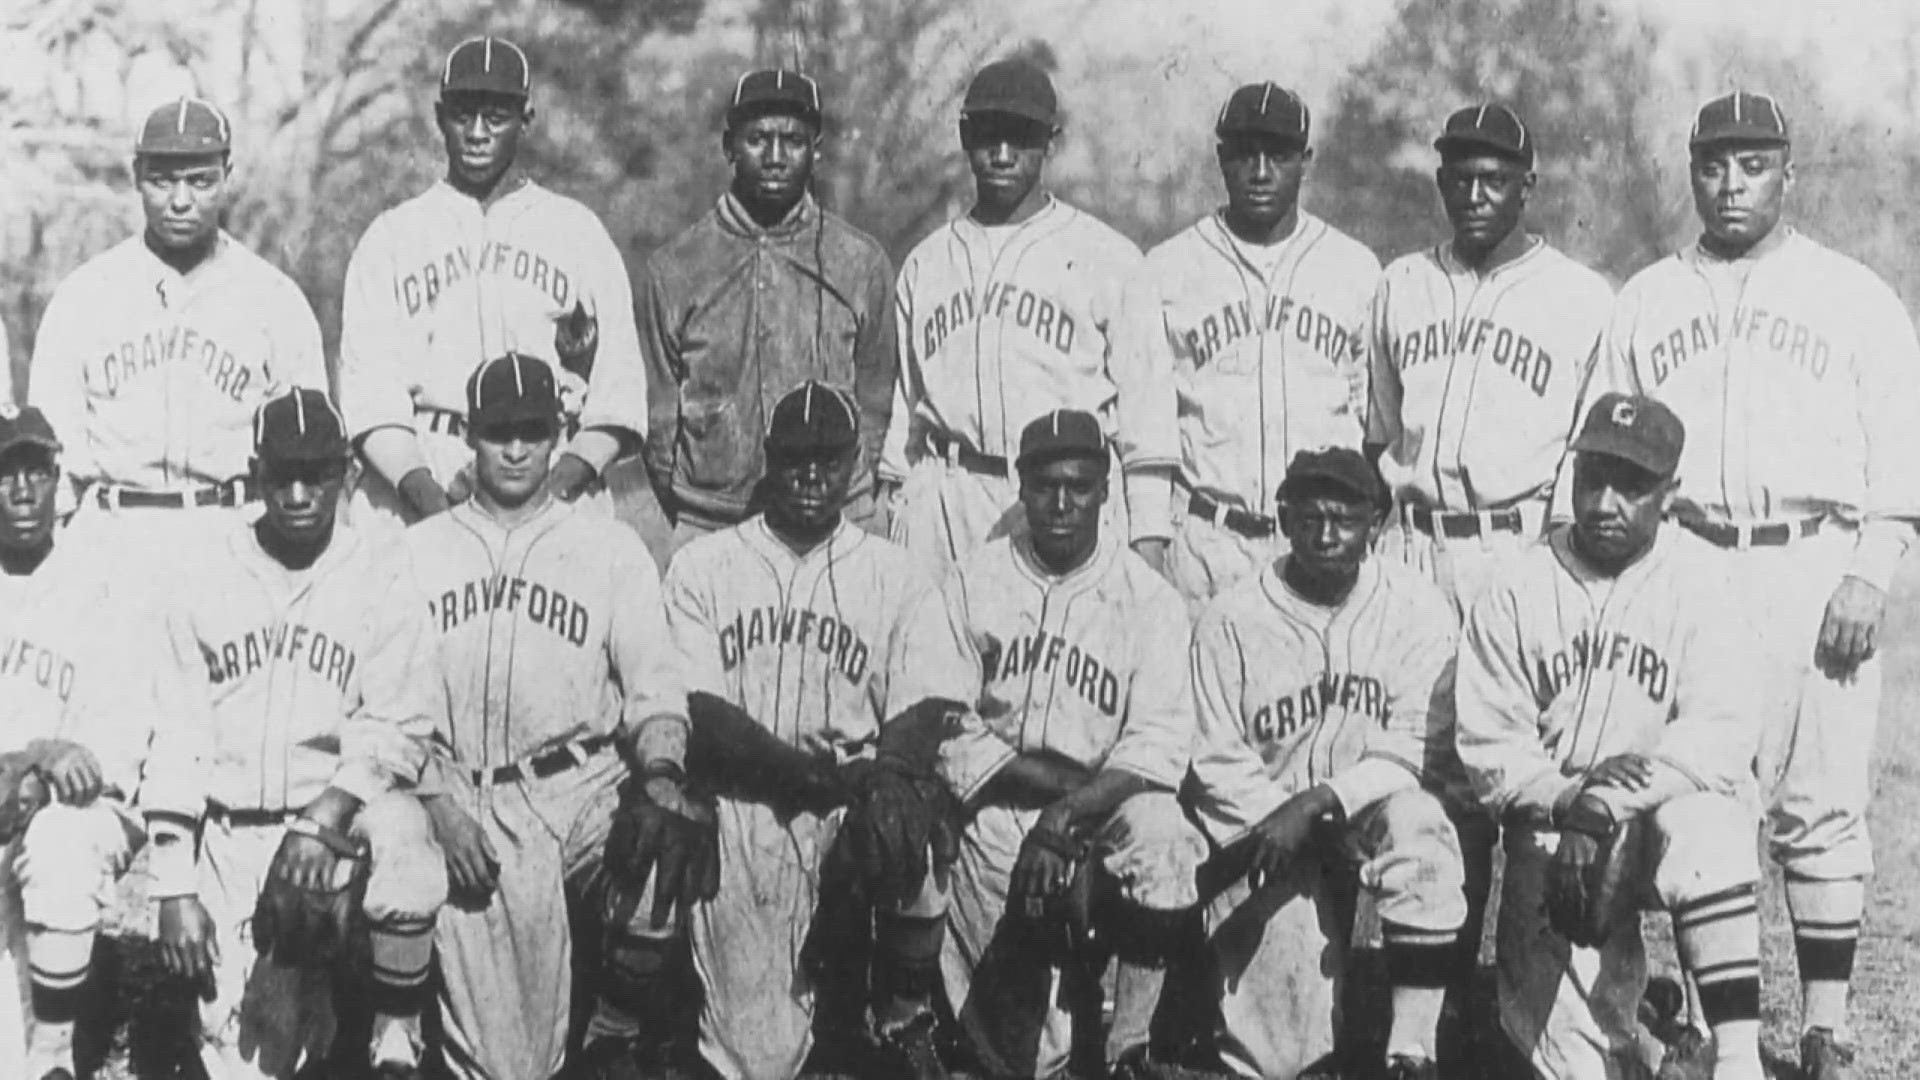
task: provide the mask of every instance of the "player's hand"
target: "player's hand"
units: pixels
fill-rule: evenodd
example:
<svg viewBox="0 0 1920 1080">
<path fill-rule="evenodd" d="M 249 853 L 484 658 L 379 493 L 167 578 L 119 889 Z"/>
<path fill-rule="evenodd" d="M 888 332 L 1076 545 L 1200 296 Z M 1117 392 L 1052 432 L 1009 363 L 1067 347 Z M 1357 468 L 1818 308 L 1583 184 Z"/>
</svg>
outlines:
<svg viewBox="0 0 1920 1080">
<path fill-rule="evenodd" d="M 1586 786 L 1608 786 L 1631 792 L 1643 791 L 1650 785 L 1653 777 L 1653 768 L 1650 759 L 1637 753 L 1623 753 L 1602 761 L 1588 772 L 1585 780 Z"/>
<path fill-rule="evenodd" d="M 554 348 L 562 368 L 584 379 L 590 377 L 598 342 L 598 328 L 597 317 L 588 311 L 583 301 L 577 299 L 573 309 L 554 316 L 555 327 Z"/>
<path fill-rule="evenodd" d="M 202 1000 L 212 1001 L 216 991 L 215 973 L 220 954 L 213 920 L 197 896 L 188 895 L 163 898 L 159 903 L 157 932 L 163 966 L 172 975 L 192 982 Z"/>
<path fill-rule="evenodd" d="M 447 493 L 434 478 L 430 470 L 423 466 L 410 471 L 402 478 L 397 486 L 398 493 L 414 515 L 412 521 L 418 521 L 448 510 L 451 504 Z"/>
<path fill-rule="evenodd" d="M 1043 812 L 1023 841 L 1010 880 L 1009 896 L 1015 904 L 1022 905 L 1025 916 L 1037 918 L 1044 914 L 1046 899 L 1064 895 L 1071 884 L 1079 859 L 1085 857 L 1084 846 L 1070 834 L 1062 823 L 1048 812 Z"/>
<path fill-rule="evenodd" d="M 1587 895 L 1590 872 L 1600 859 L 1602 840 L 1596 836 L 1574 831 L 1561 831 L 1558 838 L 1558 845 L 1548 868 L 1547 887 L 1550 904 L 1557 904 L 1566 912 L 1588 912 L 1594 899 Z"/>
<path fill-rule="evenodd" d="M 30 747 L 38 761 L 40 772 L 58 800 L 69 805 L 82 806 L 90 804 L 98 797 L 104 786 L 103 774 L 97 758 L 85 747 L 70 741 L 58 739 L 37 740 Z"/>
<path fill-rule="evenodd" d="M 1163 578 L 1167 576 L 1167 568 L 1166 563 L 1169 540 L 1161 537 L 1144 537 L 1133 541 L 1132 548 L 1139 555 Z"/>
<path fill-rule="evenodd" d="M 449 507 L 460 504 L 471 498 L 473 487 L 471 464 L 462 466 L 445 488 L 445 494 Z"/>
<path fill-rule="evenodd" d="M 1318 786 L 1290 797 L 1252 830 L 1252 851 L 1248 873 L 1249 886 L 1257 890 L 1282 874 L 1288 865 L 1304 851 L 1325 820 L 1340 813 L 1339 800 L 1328 787 Z"/>
<path fill-rule="evenodd" d="M 1876 651 L 1878 630 L 1884 614 L 1886 598 L 1885 591 L 1861 578 L 1850 575 L 1843 578 L 1827 604 L 1816 651 L 1816 663 L 1828 677 L 1837 679 L 1849 676 Z"/>
<path fill-rule="evenodd" d="M 554 495 L 564 501 L 572 502 L 585 492 L 596 476 L 595 471 L 589 463 L 575 454 L 562 452 L 558 457 L 549 473 L 549 485 Z"/>
<path fill-rule="evenodd" d="M 421 800 L 433 822 L 437 839 L 446 855 L 452 892 L 456 898 L 482 903 L 489 898 L 497 886 L 500 863 L 498 856 L 481 826 L 447 796 L 427 796 Z"/>
</svg>

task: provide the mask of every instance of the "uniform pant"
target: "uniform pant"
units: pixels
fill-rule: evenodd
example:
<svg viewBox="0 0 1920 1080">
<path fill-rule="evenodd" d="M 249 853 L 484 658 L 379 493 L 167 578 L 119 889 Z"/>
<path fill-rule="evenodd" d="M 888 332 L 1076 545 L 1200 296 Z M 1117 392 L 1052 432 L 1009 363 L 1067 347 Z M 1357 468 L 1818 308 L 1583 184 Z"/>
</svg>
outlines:
<svg viewBox="0 0 1920 1080">
<path fill-rule="evenodd" d="M 940 458 L 925 458 L 914 465 L 893 498 L 889 537 L 915 554 L 942 566 L 960 562 L 990 541 L 1025 531 L 1027 525 L 1016 478 L 985 475 L 964 470 Z M 1101 530 L 1111 535 L 1127 536 L 1129 524 L 1120 470 L 1116 462 L 1109 471 L 1109 493 L 1101 518 Z"/>
<path fill-rule="evenodd" d="M 198 894 L 213 920 L 220 952 L 214 1001 L 201 1003 L 202 1061 L 210 1080 L 288 1080 L 306 1063 L 325 1060 L 335 1030 L 329 973 L 318 968 L 291 968 L 257 956 L 250 925 L 255 904 L 286 831 L 285 825 L 234 826 L 219 818 L 209 818 L 202 835 L 198 861 Z M 429 962 L 432 918 L 447 898 L 446 860 L 423 808 L 411 795 L 391 793 L 364 805 L 353 820 L 351 833 L 369 844 L 372 861 L 362 909 L 374 930 L 373 963 L 392 962 L 382 953 L 395 942 L 416 941 L 419 954 L 407 962 L 424 972 Z"/>
<path fill-rule="evenodd" d="M 981 808 L 963 834 L 959 858 L 951 876 L 949 927 L 942 954 L 943 982 L 964 1036 L 994 1077 L 1050 1077 L 1066 1066 L 1073 1046 L 1072 1020 L 1057 998 L 1062 968 L 1012 941 L 1003 931 L 1010 879 L 1022 843 L 1040 812 L 989 806 Z M 1117 884 L 1122 902 L 1155 912 L 1178 912 L 1198 901 L 1194 874 L 1208 852 L 1205 839 L 1183 814 L 1173 793 L 1138 794 L 1121 804 L 1094 841 L 1102 871 Z M 1037 1013 L 1037 1039 L 1009 1039 L 1007 1026 L 992 1019 L 1013 1006 L 1030 1004 Z M 1109 1041 L 1130 1041 L 1126 1034 L 1116 1031 Z"/>
<path fill-rule="evenodd" d="M 1357 815 L 1348 824 L 1337 860 L 1301 859 L 1284 880 L 1254 892 L 1243 878 L 1208 904 L 1207 917 L 1221 1009 L 1220 1056 L 1231 1073 L 1247 1078 L 1288 1078 L 1334 1049 L 1337 1005 L 1353 931 L 1351 906 L 1339 903 L 1330 874 L 1343 873 L 1342 864 L 1358 864 L 1360 887 L 1369 893 L 1383 922 L 1416 934 L 1452 939 L 1465 916 L 1460 849 L 1442 801 L 1420 788 L 1399 791 Z"/>
<path fill-rule="evenodd" d="M 1256 577 L 1288 548 L 1285 538 L 1277 534 L 1264 538 L 1248 538 L 1212 521 L 1188 514 L 1183 506 L 1176 506 L 1172 512 L 1173 528 L 1166 559 L 1168 578 L 1187 600 L 1189 613 L 1196 615 L 1215 596 L 1237 583 Z"/>
<path fill-rule="evenodd" d="M 1416 529 L 1401 510 L 1384 528 L 1375 543 L 1375 556 L 1398 561 L 1429 576 L 1447 595 L 1462 618 L 1480 590 L 1497 577 L 1505 566 L 1537 541 L 1541 531 L 1543 510 L 1536 504 L 1522 505 L 1522 532 L 1488 532 L 1472 537 L 1436 537 Z"/>
<path fill-rule="evenodd" d="M 1638 921 L 1616 928 L 1599 950 L 1574 946 L 1549 927 L 1544 905 L 1547 877 L 1558 834 L 1509 830 L 1498 931 L 1498 995 L 1502 1028 L 1546 1080 L 1630 1080 L 1644 1076 L 1645 1061 L 1637 1040 L 1637 1011 L 1648 977 Z M 1651 888 L 1645 899 L 1672 909 L 1757 881 L 1759 872 L 1750 838 L 1756 816 L 1750 804 L 1729 796 L 1701 793 L 1677 797 L 1650 813 L 1642 881 Z"/>
<path fill-rule="evenodd" d="M 88 492 L 58 541 L 62 546 L 87 551 L 89 560 L 113 583 L 115 590 L 143 597 L 151 595 L 157 581 L 165 580 L 186 553 L 214 550 L 238 523 L 258 516 L 262 509 L 257 502 L 235 507 L 173 508 L 104 508 L 94 501 Z"/>
</svg>

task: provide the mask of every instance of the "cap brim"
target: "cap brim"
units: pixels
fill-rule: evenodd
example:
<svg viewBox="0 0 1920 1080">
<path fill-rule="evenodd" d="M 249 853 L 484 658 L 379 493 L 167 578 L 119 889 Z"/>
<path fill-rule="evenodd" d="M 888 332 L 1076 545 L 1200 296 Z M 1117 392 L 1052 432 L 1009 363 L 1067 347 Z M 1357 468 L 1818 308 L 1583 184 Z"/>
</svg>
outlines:
<svg viewBox="0 0 1920 1080">
<path fill-rule="evenodd" d="M 1015 472 L 1019 473 L 1064 459 L 1075 458 L 1097 461 L 1103 464 L 1110 464 L 1110 456 L 1105 448 L 1094 449 L 1083 447 L 1067 447 L 1061 446 L 1034 450 L 1019 455 L 1015 460 Z"/>
<path fill-rule="evenodd" d="M 1529 152 L 1516 150 L 1510 146 L 1489 137 L 1458 133 L 1441 136 L 1433 142 L 1434 148 L 1443 154 L 1452 151 L 1474 151 L 1490 153 L 1509 160 L 1531 165 L 1533 158 Z"/>
<path fill-rule="evenodd" d="M 731 106 L 725 116 L 726 124 L 731 127 L 750 122 L 763 117 L 779 115 L 791 116 L 812 123 L 817 127 L 821 125 L 823 118 L 820 111 L 797 101 L 782 99 L 758 99 Z"/>
<path fill-rule="evenodd" d="M 1663 478 L 1670 477 L 1674 470 L 1664 462 L 1653 460 L 1649 451 L 1640 444 L 1613 440 L 1602 434 L 1583 434 L 1574 439 L 1569 448 L 1572 452 L 1598 455 L 1625 461 L 1652 474 Z"/>
<path fill-rule="evenodd" d="M 1379 509 L 1384 509 L 1390 502 L 1384 483 L 1371 483 L 1361 486 L 1351 477 L 1332 470 L 1309 469 L 1291 473 L 1284 478 L 1276 490 L 1276 497 L 1283 499 L 1290 493 L 1310 484 L 1324 484 L 1351 495 L 1354 501 Z"/>
<path fill-rule="evenodd" d="M 1719 128 L 1692 136 L 1689 140 L 1689 148 L 1698 148 L 1728 144 L 1748 144 L 1774 147 L 1790 145 L 1790 138 L 1776 131 L 1739 126 Z"/>
<path fill-rule="evenodd" d="M 1217 138 L 1240 137 L 1265 137 L 1272 138 L 1287 144 L 1304 147 L 1309 141 L 1308 135 L 1303 132 L 1277 130 L 1272 128 L 1248 124 L 1235 124 L 1233 125 L 1216 125 L 1215 134 Z"/>
<path fill-rule="evenodd" d="M 966 105 L 961 114 L 966 118 L 977 118 L 987 115 L 1002 115 L 1049 127 L 1056 123 L 1057 114 L 1046 112 L 1040 108 L 1019 102 L 997 101 L 989 101 Z"/>
<path fill-rule="evenodd" d="M 23 433 L 0 443 L 0 457 L 22 446 L 37 446 L 54 453 L 62 452 L 63 447 L 57 440 L 50 437 L 31 433 Z"/>
<path fill-rule="evenodd" d="M 477 428 L 491 424 L 514 423 L 532 420 L 537 421 L 549 421 L 559 425 L 563 408 L 556 402 L 550 406 L 516 403 L 498 405 L 486 408 L 470 410 L 468 427 Z"/>
</svg>

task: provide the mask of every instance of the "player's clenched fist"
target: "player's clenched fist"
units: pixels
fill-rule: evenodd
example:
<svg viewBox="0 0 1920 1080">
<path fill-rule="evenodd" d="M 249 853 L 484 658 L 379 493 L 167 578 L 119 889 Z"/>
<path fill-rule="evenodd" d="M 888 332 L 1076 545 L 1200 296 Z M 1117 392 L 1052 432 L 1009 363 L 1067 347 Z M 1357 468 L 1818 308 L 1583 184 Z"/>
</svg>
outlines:
<svg viewBox="0 0 1920 1080">
<path fill-rule="evenodd" d="M 673 776 L 635 776 L 621 783 L 620 805 L 613 816 L 603 855 L 609 925 L 625 925 L 652 880 L 655 888 L 650 923 L 656 930 L 665 928 L 676 904 L 684 910 L 718 895 L 720 866 L 716 812 L 713 801 L 691 798 Z"/>
<path fill-rule="evenodd" d="M 83 806 L 92 802 L 102 791 L 104 783 L 100 764 L 93 753 L 80 744 L 60 739 L 36 740 L 29 745 L 29 752 L 37 759 L 39 771 L 60 801 L 70 805 Z"/>
<path fill-rule="evenodd" d="M 1884 613 L 1886 594 L 1879 587 L 1858 577 L 1847 576 L 1838 584 L 1826 608 L 1818 642 L 1816 659 L 1822 671 L 1832 678 L 1845 678 L 1875 653 L 1877 631 Z"/>
<path fill-rule="evenodd" d="M 1290 798 L 1265 818 L 1251 833 L 1252 845 L 1248 877 L 1249 883 L 1256 890 L 1282 874 L 1288 866 L 1303 853 L 1319 834 L 1343 814 L 1339 801 L 1330 788 L 1317 786 Z"/>
</svg>

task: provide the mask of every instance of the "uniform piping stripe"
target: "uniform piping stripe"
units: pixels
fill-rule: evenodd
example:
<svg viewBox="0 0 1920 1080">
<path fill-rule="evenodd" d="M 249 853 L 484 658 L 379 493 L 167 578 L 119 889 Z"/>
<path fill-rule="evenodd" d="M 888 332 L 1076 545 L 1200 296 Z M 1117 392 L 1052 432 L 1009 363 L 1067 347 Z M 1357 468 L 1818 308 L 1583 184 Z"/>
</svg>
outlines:
<svg viewBox="0 0 1920 1080">
<path fill-rule="evenodd" d="M 1742 959 L 1710 965 L 1704 965 L 1694 970 L 1694 976 L 1697 982 L 1703 985 L 1714 984 L 1744 978 L 1757 978 L 1759 974 L 1759 962 L 1757 958 L 1742 958 Z"/>
<path fill-rule="evenodd" d="M 1796 924 L 1794 934 L 1796 938 L 1811 941 L 1840 941 L 1857 939 L 1859 932 L 1859 923 L 1825 925 Z"/>
<path fill-rule="evenodd" d="M 1260 115 L 1265 116 L 1267 112 L 1271 94 L 1275 85 L 1269 82 L 1263 84 L 1262 95 L 1258 111 Z"/>
<path fill-rule="evenodd" d="M 1752 883 L 1745 883 L 1689 900 L 1675 906 L 1674 913 L 1676 918 L 1685 916 L 1710 906 L 1720 905 L 1730 900 L 1743 899 L 1751 901 L 1755 893 L 1755 889 Z"/>
<path fill-rule="evenodd" d="M 90 962 L 77 969 L 55 972 L 46 970 L 38 965 L 30 965 L 32 982 L 40 986 L 55 989 L 65 989 L 84 984 L 91 972 Z"/>
<path fill-rule="evenodd" d="M 1395 925 L 1382 925 L 1382 940 L 1396 945 L 1425 947 L 1451 946 L 1458 938 L 1460 929 L 1436 930 L 1424 930 Z"/>
</svg>

